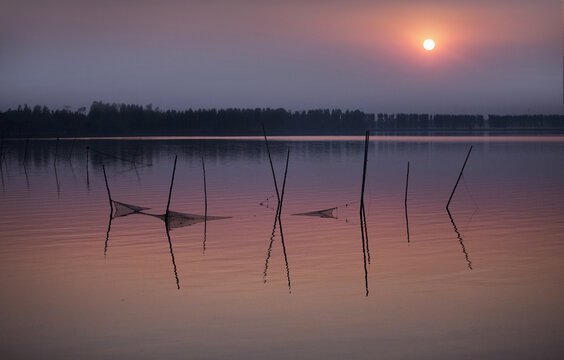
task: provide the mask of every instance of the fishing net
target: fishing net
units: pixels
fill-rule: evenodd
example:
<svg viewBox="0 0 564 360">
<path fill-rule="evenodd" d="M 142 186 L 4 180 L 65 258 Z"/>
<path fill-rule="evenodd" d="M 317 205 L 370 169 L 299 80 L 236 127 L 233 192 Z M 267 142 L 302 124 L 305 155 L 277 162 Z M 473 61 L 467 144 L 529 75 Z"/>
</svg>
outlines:
<svg viewBox="0 0 564 360">
<path fill-rule="evenodd" d="M 231 217 L 213 216 L 207 216 L 194 214 L 190 214 L 170 211 L 169 210 L 167 219 L 167 214 L 159 215 L 152 215 L 162 220 L 167 222 L 169 229 L 179 228 L 194 225 L 202 222 L 226 219 Z"/>
<path fill-rule="evenodd" d="M 338 207 L 334 207 L 332 208 L 309 212 L 294 214 L 292 215 L 297 216 L 308 216 L 324 218 L 330 218 L 337 219 L 337 218 L 334 214 L 334 210 L 338 209 L 336 208 Z"/>
<path fill-rule="evenodd" d="M 143 210 L 147 210 L 151 208 L 149 208 L 141 207 L 112 200 L 114 207 L 114 213 L 113 218 L 123 217 L 126 216 L 137 213 L 141 213 Z"/>
</svg>

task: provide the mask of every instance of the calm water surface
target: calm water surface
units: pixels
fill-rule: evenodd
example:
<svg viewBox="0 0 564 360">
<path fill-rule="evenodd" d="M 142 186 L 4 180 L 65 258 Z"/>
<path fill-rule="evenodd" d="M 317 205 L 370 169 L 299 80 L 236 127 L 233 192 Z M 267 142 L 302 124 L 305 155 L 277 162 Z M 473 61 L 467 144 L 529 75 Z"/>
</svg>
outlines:
<svg viewBox="0 0 564 360">
<path fill-rule="evenodd" d="M 4 359 L 35 358 L 80 359 L 266 359 L 561 359 L 564 355 L 564 138 L 371 138 L 365 199 L 370 260 L 365 274 L 359 216 L 359 203 L 364 147 L 362 138 L 271 138 L 271 150 L 280 188 L 282 183 L 287 148 L 291 150 L 282 217 L 284 245 L 278 224 L 274 229 L 276 194 L 264 142 L 259 139 L 116 139 L 3 141 L 0 220 L 0 357 Z M 205 162 L 209 222 L 200 222 L 196 216 L 167 233 L 164 222 L 156 216 L 165 212 L 175 154 L 178 161 L 170 208 L 175 212 L 204 215 L 203 155 Z M 111 216 L 102 169 L 104 163 L 113 200 L 150 209 L 125 216 Z M 444 208 L 470 145 L 474 147 L 448 214 Z M 408 160 L 410 164 L 408 199 L 409 243 L 404 202 Z M 337 207 L 321 216 L 294 215 Z"/>
</svg>

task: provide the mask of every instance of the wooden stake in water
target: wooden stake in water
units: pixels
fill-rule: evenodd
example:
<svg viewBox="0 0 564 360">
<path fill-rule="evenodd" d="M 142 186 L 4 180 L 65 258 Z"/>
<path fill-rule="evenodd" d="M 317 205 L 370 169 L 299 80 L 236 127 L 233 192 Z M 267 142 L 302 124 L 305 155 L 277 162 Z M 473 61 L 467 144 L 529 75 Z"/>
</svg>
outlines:
<svg viewBox="0 0 564 360">
<path fill-rule="evenodd" d="M 204 233 L 203 248 L 203 252 L 205 252 L 206 239 L 207 231 L 207 211 L 208 207 L 207 200 L 207 191 L 206 178 L 205 165 L 204 158 L 202 155 L 203 180 L 204 182 L 205 211 L 204 214 Z"/>
<path fill-rule="evenodd" d="M 458 178 L 452 191 L 446 206 L 447 210 L 449 207 L 449 205 L 455 192 L 459 182 L 461 178 L 465 167 L 473 147 L 472 145 L 469 150 L 465 160 L 462 168 L 459 174 Z"/>
<path fill-rule="evenodd" d="M 165 218 L 168 222 L 169 206 L 170 208 L 171 197 L 173 186 L 177 161 L 177 156 L 175 156 L 175 158 L 171 182 L 168 199 Z"/>
<path fill-rule="evenodd" d="M 369 140 L 369 131 L 366 131 L 365 138 L 365 145 L 364 158 L 363 175 L 361 191 L 361 202 L 363 205 L 364 201 L 365 180 L 366 179 L 367 163 L 368 148 Z"/>
<path fill-rule="evenodd" d="M 262 125 L 263 133 L 267 150 L 268 155 L 271 169 L 273 177 L 278 203 L 277 209 L 279 209 L 280 203 L 281 198 L 278 190 L 276 178 L 274 169 L 273 165 L 270 151 L 266 133 L 265 131 L 264 122 Z"/>
<path fill-rule="evenodd" d="M 285 189 L 286 180 L 288 168 L 289 160 L 290 150 L 288 147 L 287 153 L 287 157 L 285 169 L 284 177 L 283 181 L 282 192 L 280 200 L 280 203 L 278 211 L 278 215 L 279 217 L 281 216 L 283 201 Z"/>
<path fill-rule="evenodd" d="M 363 256 L 365 279 L 366 297 L 369 294 L 368 285 L 367 256 L 368 252 L 368 258 L 370 257 L 368 247 L 366 228 L 366 220 L 364 202 L 364 195 L 365 185 L 367 166 L 367 162 L 369 139 L 369 131 L 366 131 L 365 138 L 364 164 L 363 167 L 363 175 L 361 191 L 360 208 L 360 222 L 362 242 Z"/>
<path fill-rule="evenodd" d="M 102 166 L 104 177 L 105 183 L 107 191 L 108 197 L 109 202 L 111 211 L 113 211 L 112 199 L 111 196 L 106 174 L 105 167 L 103 164 Z"/>
<path fill-rule="evenodd" d="M 408 196 L 408 190 L 409 176 L 410 164 L 408 160 L 407 169 L 406 181 L 405 196 L 404 203 L 406 220 L 407 238 L 408 244 L 410 241 L 409 225 L 408 220 L 407 202 Z"/>
</svg>

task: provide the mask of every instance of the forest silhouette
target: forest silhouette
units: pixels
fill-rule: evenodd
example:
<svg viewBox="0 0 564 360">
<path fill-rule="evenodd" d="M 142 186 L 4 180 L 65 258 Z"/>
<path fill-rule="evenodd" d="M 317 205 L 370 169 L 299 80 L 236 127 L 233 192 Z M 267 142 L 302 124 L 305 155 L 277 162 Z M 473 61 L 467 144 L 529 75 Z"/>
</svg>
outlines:
<svg viewBox="0 0 564 360">
<path fill-rule="evenodd" d="M 290 111 L 280 108 L 275 109 L 267 108 L 243 109 L 236 108 L 216 109 L 161 110 L 150 105 L 145 106 L 128 104 L 106 103 L 95 101 L 89 108 L 83 107 L 73 110 L 69 108 L 52 110 L 44 106 L 37 105 L 32 108 L 26 105 L 0 112 L 0 130 L 3 137 L 63 137 L 96 136 L 256 136 L 262 135 L 261 128 L 262 123 L 268 128 L 271 135 L 361 135 L 367 130 L 386 132 L 424 131 L 469 131 L 522 130 L 530 132 L 555 131 L 559 132 L 564 129 L 564 116 L 560 115 L 481 115 L 409 114 L 378 114 L 366 113 L 359 110 L 320 109 L 303 111 Z"/>
</svg>

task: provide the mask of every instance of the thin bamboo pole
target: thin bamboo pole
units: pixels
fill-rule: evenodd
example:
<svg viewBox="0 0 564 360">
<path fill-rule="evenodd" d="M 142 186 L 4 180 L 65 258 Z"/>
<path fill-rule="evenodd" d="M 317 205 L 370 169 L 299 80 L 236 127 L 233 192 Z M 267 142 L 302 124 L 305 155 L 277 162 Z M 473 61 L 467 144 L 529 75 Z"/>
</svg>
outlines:
<svg viewBox="0 0 564 360">
<path fill-rule="evenodd" d="M 277 197 L 278 201 L 278 208 L 280 205 L 280 200 L 281 200 L 277 184 L 276 177 L 273 165 L 270 151 L 266 133 L 265 131 L 264 122 L 262 125 L 263 133 L 267 150 L 268 155 L 271 169 L 275 187 Z"/>
<path fill-rule="evenodd" d="M 446 206 L 447 210 L 448 209 L 453 196 L 455 192 L 459 182 L 461 178 L 465 167 L 469 157 L 473 147 L 472 145 L 469 150 L 465 160 L 462 168 L 459 174 L 458 178 L 452 191 Z"/>
<path fill-rule="evenodd" d="M 410 168 L 410 164 L 408 160 L 407 168 L 406 181 L 405 196 L 404 203 L 406 222 L 407 238 L 408 244 L 410 241 L 410 235 L 409 228 L 408 215 L 407 204 L 408 194 L 409 174 Z"/>
<path fill-rule="evenodd" d="M 111 195 L 107 179 L 106 170 L 105 172 L 105 167 L 103 164 L 102 166 L 104 177 L 105 183 L 107 191 L 108 197 L 109 202 L 111 211 L 113 211 L 113 207 Z"/>
<path fill-rule="evenodd" d="M 175 174 L 176 167 L 177 161 L 177 156 L 175 156 L 174 167 L 173 165 L 173 170 L 169 192 L 168 200 L 167 204 L 166 211 L 165 219 L 167 219 L 167 227 L 168 225 L 168 218 L 169 210 L 171 199 L 172 192 Z"/>
<path fill-rule="evenodd" d="M 363 175 L 361 191 L 360 207 L 359 211 L 360 215 L 360 222 L 362 243 L 363 255 L 363 260 L 365 277 L 365 281 L 366 297 L 369 293 L 368 284 L 368 279 L 367 260 L 370 256 L 369 254 L 367 237 L 366 228 L 366 221 L 364 201 L 364 193 L 366 180 L 367 162 L 368 151 L 369 143 L 369 131 L 366 131 L 365 138 L 364 164 L 363 167 Z"/>
<path fill-rule="evenodd" d="M 208 208 L 207 199 L 207 192 L 206 175 L 204 158 L 202 155 L 202 166 L 203 172 L 204 192 L 205 207 L 204 218 L 204 231 L 203 248 L 203 252 L 205 252 L 206 248 L 207 226 L 207 212 Z"/>
</svg>

